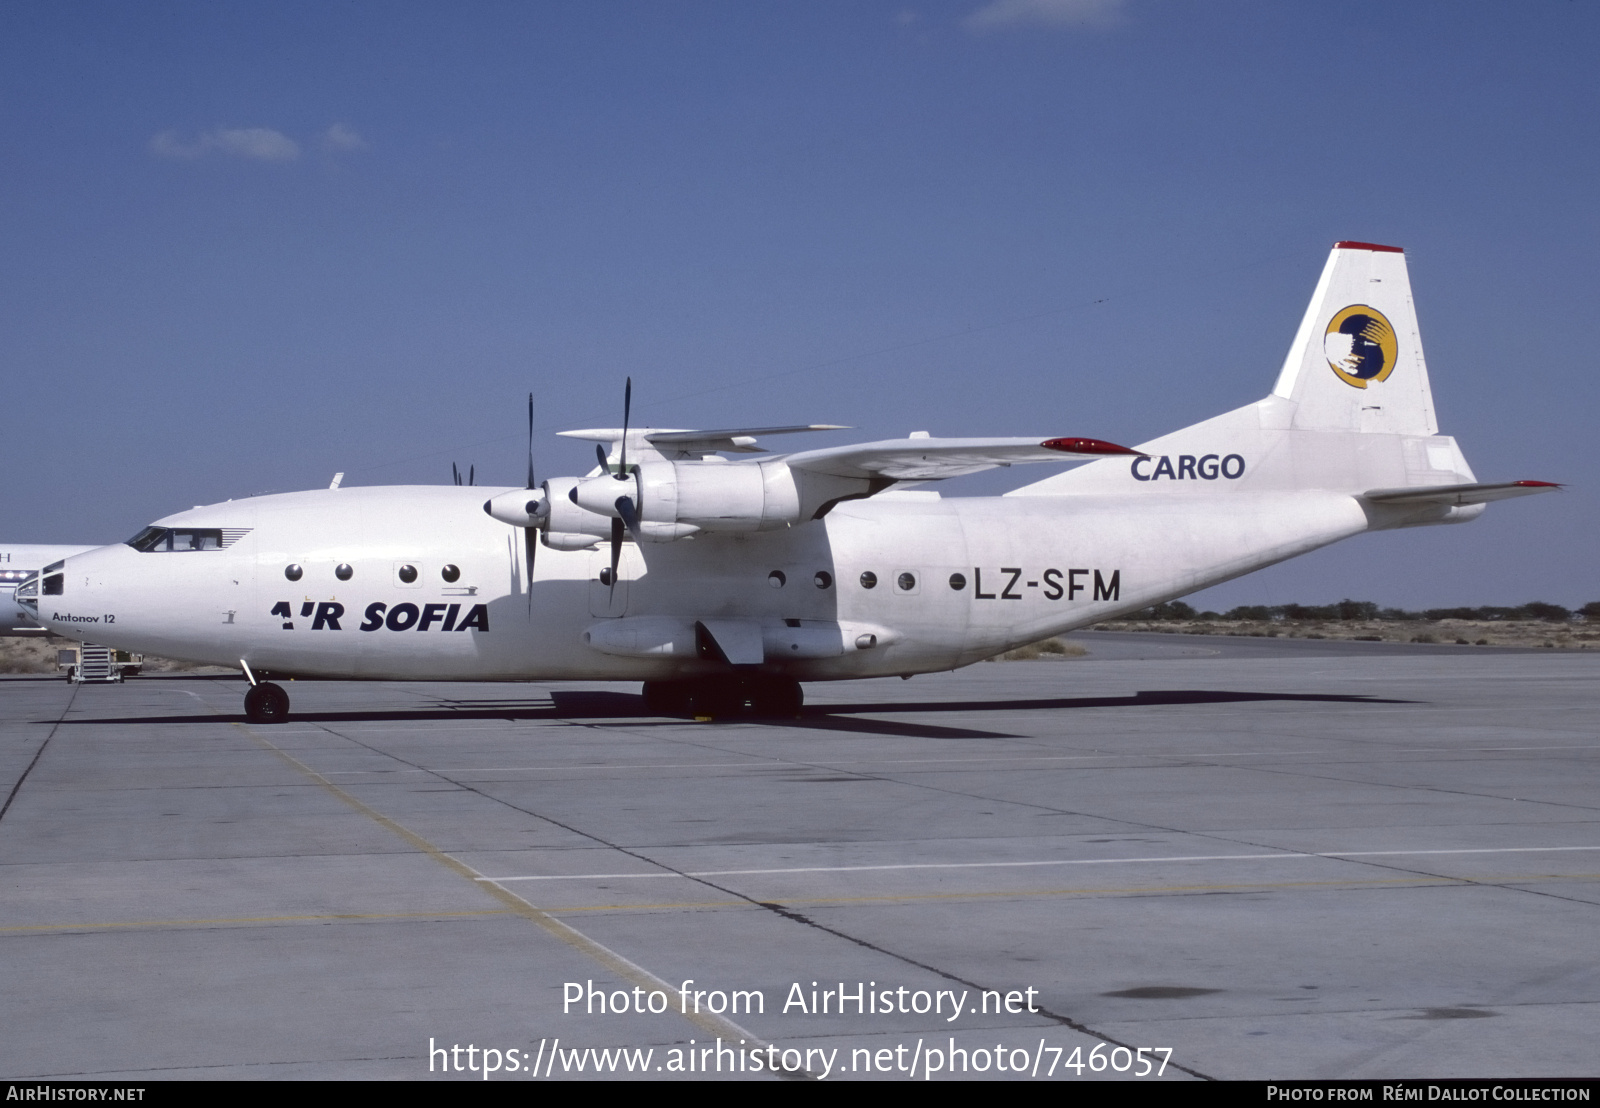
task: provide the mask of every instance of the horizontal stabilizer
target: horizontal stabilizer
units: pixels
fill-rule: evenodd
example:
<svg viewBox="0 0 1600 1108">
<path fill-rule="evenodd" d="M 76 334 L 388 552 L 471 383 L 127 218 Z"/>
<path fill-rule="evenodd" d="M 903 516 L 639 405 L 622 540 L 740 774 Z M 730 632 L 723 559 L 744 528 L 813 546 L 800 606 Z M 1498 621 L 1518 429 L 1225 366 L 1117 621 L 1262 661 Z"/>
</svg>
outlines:
<svg viewBox="0 0 1600 1108">
<path fill-rule="evenodd" d="M 1365 499 L 1378 504 L 1435 504 L 1455 506 L 1477 504 L 1556 490 L 1562 487 L 1556 483 L 1537 481 L 1518 481 L 1505 483 L 1485 484 L 1480 483 L 1370 490 L 1360 495 Z"/>
<path fill-rule="evenodd" d="M 1020 463 L 1059 462 L 1135 454 L 1139 452 L 1100 440 L 1081 438 L 927 438 L 890 440 L 803 452 L 783 457 L 789 468 L 841 477 L 922 481 L 944 479 Z"/>
</svg>

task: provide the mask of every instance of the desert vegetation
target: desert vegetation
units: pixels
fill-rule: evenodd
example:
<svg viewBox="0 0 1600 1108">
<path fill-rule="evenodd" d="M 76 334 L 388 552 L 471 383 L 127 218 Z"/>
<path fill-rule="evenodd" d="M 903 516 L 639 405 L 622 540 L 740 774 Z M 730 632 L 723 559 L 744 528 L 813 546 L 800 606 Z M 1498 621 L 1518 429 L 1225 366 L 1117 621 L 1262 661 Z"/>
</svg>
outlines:
<svg viewBox="0 0 1600 1108">
<path fill-rule="evenodd" d="M 57 653 L 59 649 L 78 646 L 74 641 L 54 635 L 40 636 L 0 636 L 0 674 L 58 674 Z M 228 671 L 214 667 L 199 667 L 187 663 L 146 656 L 142 670 L 147 673 L 174 672 L 195 672 L 220 673 Z"/>
<path fill-rule="evenodd" d="M 1575 610 L 1538 600 L 1514 607 L 1494 606 L 1441 608 L 1416 611 L 1381 607 L 1375 602 L 1348 600 L 1326 605 L 1240 606 L 1223 613 L 1198 610 L 1179 600 L 1151 607 L 1129 617 L 1096 625 L 1096 630 L 1275 637 L 1583 649 L 1600 649 L 1600 602 L 1591 602 Z"/>
</svg>

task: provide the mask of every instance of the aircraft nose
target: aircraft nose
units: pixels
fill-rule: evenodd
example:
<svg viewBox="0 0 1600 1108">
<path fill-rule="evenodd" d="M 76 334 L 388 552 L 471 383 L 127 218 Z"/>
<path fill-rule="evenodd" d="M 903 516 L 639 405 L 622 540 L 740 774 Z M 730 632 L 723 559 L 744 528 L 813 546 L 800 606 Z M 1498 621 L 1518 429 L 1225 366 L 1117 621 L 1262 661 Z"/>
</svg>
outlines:
<svg viewBox="0 0 1600 1108">
<path fill-rule="evenodd" d="M 30 607 L 17 599 L 16 591 L 24 582 L 0 585 L 0 634 L 12 632 L 29 632 L 38 633 L 40 628 Z"/>
<path fill-rule="evenodd" d="M 102 602 L 81 559 L 85 556 L 79 555 L 46 566 L 40 573 L 17 588 L 16 604 L 40 625 L 61 634 L 80 639 L 92 636 L 97 627 L 105 621 Z"/>
</svg>

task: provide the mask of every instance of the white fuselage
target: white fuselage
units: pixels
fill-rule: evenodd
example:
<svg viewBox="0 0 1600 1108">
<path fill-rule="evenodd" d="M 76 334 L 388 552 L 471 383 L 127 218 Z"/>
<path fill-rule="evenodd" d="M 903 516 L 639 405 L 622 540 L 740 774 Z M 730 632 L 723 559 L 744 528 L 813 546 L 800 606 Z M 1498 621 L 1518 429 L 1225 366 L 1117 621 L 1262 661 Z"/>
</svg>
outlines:
<svg viewBox="0 0 1600 1108">
<path fill-rule="evenodd" d="M 615 591 L 599 580 L 610 551 L 538 550 L 531 596 L 524 585 L 523 533 L 484 515 L 484 488 L 419 486 L 338 489 L 259 497 L 191 510 L 160 521 L 163 527 L 248 531 L 223 549 L 141 551 L 117 544 L 71 558 L 58 594 L 40 597 L 40 619 L 64 634 L 162 656 L 292 676 L 449 680 L 660 679 L 715 671 L 728 663 L 695 644 L 696 622 L 759 637 L 758 655 L 735 658 L 802 681 L 942 671 L 1212 583 L 1366 529 L 1369 519 L 1349 495 L 1270 492 L 1229 497 L 1229 504 L 1145 488 L 1138 503 L 1116 495 L 941 498 L 935 493 L 901 493 L 837 505 L 826 517 L 784 531 L 703 536 L 668 544 L 626 545 Z"/>
</svg>

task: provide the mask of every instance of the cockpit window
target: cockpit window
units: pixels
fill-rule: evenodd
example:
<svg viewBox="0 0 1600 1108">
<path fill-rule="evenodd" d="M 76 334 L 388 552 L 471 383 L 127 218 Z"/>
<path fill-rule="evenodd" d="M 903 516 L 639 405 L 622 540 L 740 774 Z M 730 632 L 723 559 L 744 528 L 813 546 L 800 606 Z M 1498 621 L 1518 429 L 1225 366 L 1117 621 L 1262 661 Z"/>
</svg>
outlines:
<svg viewBox="0 0 1600 1108">
<path fill-rule="evenodd" d="M 128 545 L 141 552 L 165 552 L 219 550 L 223 548 L 223 533 L 221 529 L 180 529 L 156 527 L 148 527 L 128 541 Z"/>
</svg>

